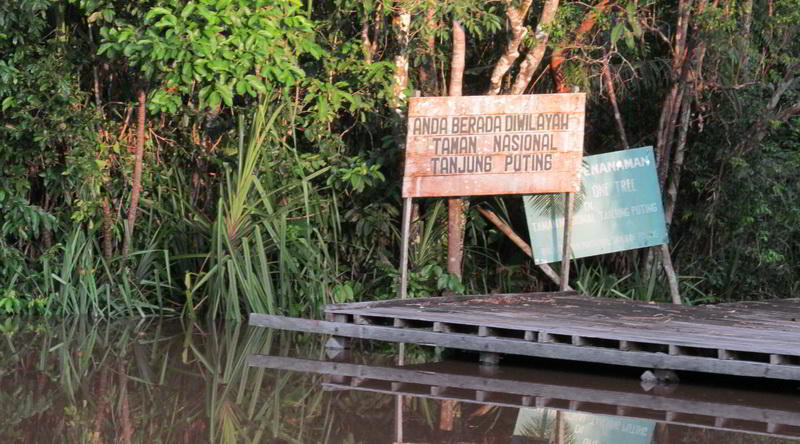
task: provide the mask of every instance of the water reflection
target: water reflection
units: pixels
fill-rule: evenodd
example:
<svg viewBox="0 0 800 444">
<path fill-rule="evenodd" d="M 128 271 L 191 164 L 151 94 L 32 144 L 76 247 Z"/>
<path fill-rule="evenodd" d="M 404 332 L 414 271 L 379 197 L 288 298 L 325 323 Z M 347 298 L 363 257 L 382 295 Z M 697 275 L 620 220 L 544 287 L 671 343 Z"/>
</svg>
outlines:
<svg viewBox="0 0 800 444">
<path fill-rule="evenodd" d="M 524 370 L 507 367 L 489 370 L 464 362 L 439 362 L 432 349 L 411 346 L 400 355 L 395 345 L 358 343 L 348 356 L 328 357 L 323 337 L 274 331 L 232 324 L 222 325 L 158 320 L 106 323 L 77 319 L 61 323 L 37 323 L 17 319 L 4 322 L 0 361 L 0 442 L 176 443 L 223 442 L 318 443 L 425 443 L 440 442 L 483 443 L 670 443 L 674 442 L 755 443 L 788 443 L 800 435 L 800 398 L 795 394 L 738 391 L 721 388 L 680 386 L 670 393 L 644 390 L 637 381 L 629 378 L 570 376 L 562 371 Z"/>
</svg>

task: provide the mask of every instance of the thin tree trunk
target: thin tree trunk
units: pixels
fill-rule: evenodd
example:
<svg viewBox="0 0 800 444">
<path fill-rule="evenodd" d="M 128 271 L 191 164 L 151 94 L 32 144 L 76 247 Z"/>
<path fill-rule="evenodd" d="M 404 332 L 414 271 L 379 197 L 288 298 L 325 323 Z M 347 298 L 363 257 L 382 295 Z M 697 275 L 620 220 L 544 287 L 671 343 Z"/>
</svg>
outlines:
<svg viewBox="0 0 800 444">
<path fill-rule="evenodd" d="M 753 4 L 753 0 L 743 0 L 741 3 L 741 33 L 737 38 L 740 48 L 739 47 L 740 52 L 741 70 L 746 72 L 749 62 L 749 51 L 750 35 L 752 22 Z"/>
<path fill-rule="evenodd" d="M 800 71 L 800 62 L 788 67 L 782 79 L 777 85 L 767 105 L 754 125 L 750 135 L 738 145 L 735 154 L 739 156 L 745 155 L 757 147 L 766 136 L 769 129 L 769 123 L 772 121 L 778 121 L 783 122 L 798 114 L 799 102 L 785 109 L 779 109 L 778 106 L 781 100 L 791 85 L 797 81 L 797 76 Z"/>
<path fill-rule="evenodd" d="M 665 101 L 660 120 L 656 150 L 659 164 L 659 177 L 662 188 L 668 183 L 666 192 L 667 200 L 665 211 L 665 222 L 670 225 L 675 211 L 687 140 L 692 102 L 697 95 L 702 83 L 701 78 L 702 66 L 705 53 L 705 45 L 701 40 L 690 53 L 688 34 L 693 7 L 698 14 L 703 12 L 707 0 L 699 0 L 695 6 L 694 0 L 680 0 L 673 54 L 673 61 L 671 74 L 673 85 Z M 681 304 L 678 281 L 668 245 L 664 244 L 661 248 L 662 265 L 666 274 L 673 303 Z M 697 33 L 696 23 L 690 28 Z"/>
<path fill-rule="evenodd" d="M 463 75 L 465 67 L 466 41 L 466 36 L 463 28 L 459 21 L 453 19 L 453 44 L 450 79 L 449 96 L 455 97 L 462 96 L 463 84 Z"/>
<path fill-rule="evenodd" d="M 458 401 L 452 400 L 442 400 L 440 405 L 441 409 L 440 408 L 439 430 L 442 431 L 452 432 L 454 430 L 455 420 L 459 413 L 459 406 Z"/>
<path fill-rule="evenodd" d="M 420 88 L 424 95 L 434 95 L 437 90 L 437 80 L 435 66 L 435 53 L 436 45 L 434 29 L 436 25 L 435 20 L 436 5 L 435 0 L 429 1 L 426 13 L 425 27 L 428 34 L 425 40 L 427 49 L 427 55 L 424 62 L 421 67 L 420 72 Z"/>
<path fill-rule="evenodd" d="M 369 32 L 370 29 L 369 24 L 369 18 L 370 17 L 366 16 L 362 25 L 361 34 L 362 50 L 364 54 L 365 61 L 367 64 L 371 64 L 373 60 L 373 44 L 370 39 Z"/>
<path fill-rule="evenodd" d="M 378 2 L 376 8 L 375 14 L 376 14 L 372 29 L 370 27 L 369 15 L 365 13 L 364 22 L 362 26 L 361 35 L 362 47 L 366 63 L 371 64 L 377 52 L 378 44 L 380 37 L 383 20 L 382 13 L 382 2 Z M 370 37 L 370 33 L 371 29 L 373 33 L 372 37 Z"/>
<path fill-rule="evenodd" d="M 685 80 L 681 80 L 673 85 L 662 106 L 662 114 L 659 121 L 659 127 L 655 152 L 660 185 L 662 189 L 665 187 L 669 170 L 669 163 L 671 156 L 671 150 L 674 132 L 678 118 L 680 105 L 684 98 L 685 88 L 682 84 Z"/>
<path fill-rule="evenodd" d="M 124 444 L 130 444 L 133 434 L 133 426 L 131 422 L 129 400 L 127 385 L 127 378 L 125 364 L 120 360 L 119 369 L 120 402 L 121 436 L 120 442 Z"/>
<path fill-rule="evenodd" d="M 626 150 L 630 148 L 627 138 L 624 123 L 619 108 L 609 65 L 609 57 L 607 56 L 603 61 L 603 76 L 608 93 L 610 102 L 612 106 L 617 127 L 623 147 Z"/>
<path fill-rule="evenodd" d="M 110 204 L 108 198 L 104 198 L 103 203 L 103 250 L 105 259 L 110 260 L 113 255 L 113 241 L 112 218 Z"/>
<path fill-rule="evenodd" d="M 392 105 L 397 116 L 405 117 L 404 106 L 406 99 L 405 91 L 408 86 L 408 72 L 409 66 L 408 49 L 410 26 L 410 12 L 402 7 L 398 2 L 398 11 L 392 20 L 395 34 L 397 37 L 397 52 L 394 58 L 395 72 L 393 86 L 393 96 Z"/>
<path fill-rule="evenodd" d="M 562 411 L 558 410 L 556 413 L 556 422 L 554 430 L 555 437 L 554 442 L 556 444 L 565 444 L 565 424 L 564 417 Z"/>
<path fill-rule="evenodd" d="M 743 0 L 741 4 L 742 12 L 742 16 L 741 20 L 742 26 L 742 39 L 746 41 L 750 39 L 750 28 L 753 22 L 753 0 Z"/>
<path fill-rule="evenodd" d="M 661 253 L 662 263 L 667 279 L 671 297 L 673 304 L 682 305 L 677 276 L 674 269 L 668 244 L 665 243 L 661 245 Z"/>
<path fill-rule="evenodd" d="M 537 28 L 537 32 L 535 38 L 535 46 L 529 50 L 520 66 L 520 71 L 511 88 L 511 94 L 522 94 L 528 86 L 540 64 L 545 52 L 550 35 L 541 28 L 548 26 L 554 21 L 559 2 L 558 0 L 547 0 L 544 5 L 543 10 Z"/>
<path fill-rule="evenodd" d="M 683 84 L 686 78 L 685 67 L 688 55 L 687 44 L 687 36 L 693 0 L 680 0 L 678 12 L 678 18 L 672 54 L 671 80 L 673 84 L 669 94 L 665 99 L 659 123 L 659 128 L 657 133 L 656 154 L 656 160 L 659 165 L 659 173 L 662 189 L 665 184 L 670 155 L 669 151 L 672 144 L 674 130 L 680 110 L 680 105 L 683 99 Z"/>
<path fill-rule="evenodd" d="M 449 198 L 448 203 L 448 273 L 461 277 L 462 273 L 463 249 L 463 240 L 465 225 L 465 214 L 467 207 L 465 200 L 458 198 Z M 453 46 L 449 96 L 462 96 L 463 73 L 465 65 L 466 39 L 465 33 L 461 25 L 457 20 L 453 20 Z"/>
<path fill-rule="evenodd" d="M 132 183 L 131 201 L 128 216 L 128 222 L 122 252 L 123 256 L 128 254 L 131 245 L 133 241 L 133 235 L 141 191 L 141 179 L 142 171 L 146 118 L 146 92 L 143 86 L 137 92 L 138 99 L 137 122 L 137 134 L 135 158 L 134 173 Z"/>
<path fill-rule="evenodd" d="M 103 430 L 108 412 L 108 396 L 107 392 L 108 378 L 108 366 L 102 366 L 98 376 L 98 386 L 95 394 L 95 398 L 97 402 L 95 416 L 93 423 L 93 431 L 90 437 L 90 442 L 93 444 L 103 444 L 105 441 L 103 435 Z"/>
<path fill-rule="evenodd" d="M 677 196 L 685 154 L 691 105 L 691 99 L 685 96 L 681 109 L 678 139 L 672 161 L 672 165 L 669 184 L 667 190 L 667 203 L 665 211 L 665 218 L 668 225 L 672 222 L 677 200 Z"/>
<path fill-rule="evenodd" d="M 503 78 L 507 72 L 519 56 L 519 47 L 526 33 L 526 29 L 524 25 L 524 20 L 533 0 L 523 0 L 519 7 L 514 7 L 511 1 L 506 0 L 507 8 L 506 13 L 511 29 L 512 38 L 508 41 L 505 53 L 497 62 L 490 78 L 490 85 L 486 95 L 496 95 L 500 93 Z"/>
<path fill-rule="evenodd" d="M 94 96 L 96 108 L 98 115 L 102 116 L 102 112 L 101 105 L 102 105 L 101 94 L 102 89 L 100 81 L 98 67 L 96 63 L 92 63 L 93 84 Z M 93 34 L 93 26 L 89 24 L 88 31 L 88 35 L 92 53 L 96 53 L 96 46 Z"/>
</svg>

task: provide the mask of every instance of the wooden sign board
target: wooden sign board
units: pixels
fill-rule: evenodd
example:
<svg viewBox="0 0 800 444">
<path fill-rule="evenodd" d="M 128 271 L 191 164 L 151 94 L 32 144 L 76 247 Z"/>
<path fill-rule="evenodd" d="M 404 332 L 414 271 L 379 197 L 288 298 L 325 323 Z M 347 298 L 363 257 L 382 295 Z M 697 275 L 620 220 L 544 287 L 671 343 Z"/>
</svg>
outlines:
<svg viewBox="0 0 800 444">
<path fill-rule="evenodd" d="M 555 192 L 577 192 L 580 186 L 579 171 L 582 160 L 585 113 L 585 94 L 581 93 L 536 95 L 437 97 L 411 97 L 409 106 L 405 169 L 402 194 L 405 198 L 422 197 L 550 193 Z"/>
</svg>

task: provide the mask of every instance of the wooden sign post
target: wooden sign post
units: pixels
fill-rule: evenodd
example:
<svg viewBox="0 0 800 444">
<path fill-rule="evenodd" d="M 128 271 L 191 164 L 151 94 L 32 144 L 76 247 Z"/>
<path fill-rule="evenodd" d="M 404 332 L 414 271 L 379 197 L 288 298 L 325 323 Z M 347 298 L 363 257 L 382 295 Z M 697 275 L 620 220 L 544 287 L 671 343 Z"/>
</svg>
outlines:
<svg viewBox="0 0 800 444">
<path fill-rule="evenodd" d="M 579 171 L 582 159 L 585 115 L 585 93 L 499 96 L 412 97 L 409 104 L 405 167 L 402 194 L 404 198 L 401 263 L 401 298 L 405 298 L 407 290 L 407 256 L 411 201 L 414 197 L 430 197 L 577 192 L 580 187 Z"/>
</svg>

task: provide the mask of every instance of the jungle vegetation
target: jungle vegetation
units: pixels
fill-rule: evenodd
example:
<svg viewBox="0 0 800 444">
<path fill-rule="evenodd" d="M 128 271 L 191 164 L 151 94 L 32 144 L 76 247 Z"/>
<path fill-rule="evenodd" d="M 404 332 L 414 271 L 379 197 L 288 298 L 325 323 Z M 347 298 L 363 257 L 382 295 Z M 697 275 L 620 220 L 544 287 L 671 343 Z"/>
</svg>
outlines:
<svg viewBox="0 0 800 444">
<path fill-rule="evenodd" d="M 316 316 L 324 303 L 390 298 L 397 295 L 405 108 L 409 96 L 536 94 L 578 90 L 587 93 L 586 155 L 648 145 L 655 149 L 671 242 L 668 247 L 576 260 L 571 285 L 592 295 L 666 301 L 679 291 L 685 303 L 794 296 L 800 281 L 800 184 L 794 176 L 800 165 L 800 2 L 796 0 L 364 0 L 141 0 L 20 0 L 0 3 L 0 312 L 7 314 L 88 315 L 103 317 L 178 314 L 239 319 L 247 312 Z M 410 295 L 548 290 L 557 288 L 485 215 L 490 212 L 525 239 L 527 235 L 520 198 L 424 199 L 414 209 Z"/>
</svg>

